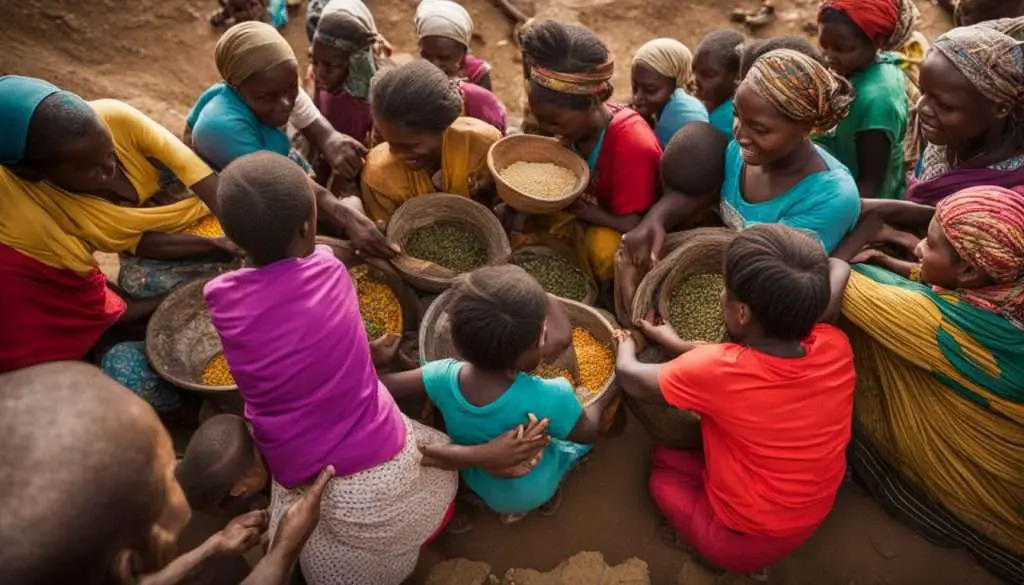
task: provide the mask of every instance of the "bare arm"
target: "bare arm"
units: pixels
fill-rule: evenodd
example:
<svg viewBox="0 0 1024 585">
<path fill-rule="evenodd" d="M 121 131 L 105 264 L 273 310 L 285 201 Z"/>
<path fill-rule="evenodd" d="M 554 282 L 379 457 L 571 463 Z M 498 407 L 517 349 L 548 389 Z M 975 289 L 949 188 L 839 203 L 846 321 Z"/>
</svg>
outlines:
<svg viewBox="0 0 1024 585">
<path fill-rule="evenodd" d="M 844 293 L 850 274 L 850 266 L 845 262 L 836 258 L 829 258 L 830 283 L 831 291 L 829 304 L 819 321 L 826 323 L 833 323 L 837 322 L 841 314 Z"/>
<path fill-rule="evenodd" d="M 229 260 L 231 256 L 226 250 L 227 243 L 223 242 L 224 238 L 209 238 L 184 234 L 172 234 L 156 232 L 146 232 L 142 237 L 136 247 L 134 255 L 138 257 L 159 260 L 178 260 L 210 255 L 222 256 L 225 261 Z"/>
<path fill-rule="evenodd" d="M 610 387 L 602 396 L 585 407 L 579 419 L 567 438 L 571 441 L 584 444 L 592 444 L 598 439 L 602 418 L 605 410 L 612 402 L 618 394 L 620 387 L 616 384 Z"/>
<path fill-rule="evenodd" d="M 574 214 L 580 219 L 585 222 L 592 225 L 609 228 L 622 233 L 626 233 L 634 229 L 640 224 L 642 217 L 640 214 L 635 214 L 623 216 L 616 215 L 596 205 L 581 202 L 577 202 L 567 210 Z"/>
<path fill-rule="evenodd" d="M 218 554 L 213 536 L 196 548 L 182 555 L 175 559 L 159 572 L 154 574 L 145 576 L 139 581 L 140 585 L 176 585 L 190 576 L 204 563 Z"/>
<path fill-rule="evenodd" d="M 193 185 L 190 189 L 202 200 L 216 217 L 219 213 L 219 204 L 217 199 L 218 177 L 215 173 Z"/>
<path fill-rule="evenodd" d="M 659 374 L 662 366 L 658 364 L 643 364 L 636 359 L 636 345 L 632 338 L 628 337 L 619 342 L 616 370 L 616 380 L 626 394 L 642 402 L 667 405 L 658 383 Z"/>
<path fill-rule="evenodd" d="M 889 163 L 889 154 L 891 150 L 891 142 L 883 130 L 868 130 L 857 134 L 856 140 L 858 171 L 857 182 L 862 199 L 876 198 L 881 190 L 887 174 Z"/>
<path fill-rule="evenodd" d="M 339 231 L 343 231 L 356 249 L 371 256 L 387 259 L 392 258 L 399 253 L 400 249 L 388 240 L 380 230 L 370 219 L 351 208 L 341 203 L 334 195 L 311 179 L 310 183 L 315 193 L 317 207 L 321 218 Z"/>
<path fill-rule="evenodd" d="M 381 383 L 390 391 L 393 397 L 397 400 L 425 395 L 426 391 L 421 368 L 402 372 L 383 374 L 380 378 Z"/>
</svg>

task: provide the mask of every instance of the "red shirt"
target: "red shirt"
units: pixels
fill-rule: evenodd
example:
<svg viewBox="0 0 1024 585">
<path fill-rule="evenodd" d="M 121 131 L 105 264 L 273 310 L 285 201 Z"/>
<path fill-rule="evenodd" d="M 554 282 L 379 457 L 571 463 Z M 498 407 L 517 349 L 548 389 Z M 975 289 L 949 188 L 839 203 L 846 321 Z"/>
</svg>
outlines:
<svg viewBox="0 0 1024 585">
<path fill-rule="evenodd" d="M 595 168 L 592 172 L 592 181 L 589 189 L 600 204 L 611 213 L 620 216 L 644 213 L 654 204 L 660 187 L 660 169 L 662 150 L 657 138 L 647 121 L 633 110 L 608 104 L 613 112 L 613 118 L 606 130 Z"/>
<path fill-rule="evenodd" d="M 819 525 L 829 513 L 845 473 L 845 449 L 850 439 L 855 379 L 852 348 L 845 334 L 832 325 L 817 325 L 804 343 L 805 357 L 788 359 L 771 356 L 741 345 L 727 343 L 698 347 L 667 364 L 658 376 L 660 389 L 671 406 L 700 413 L 706 461 L 705 480 L 711 505 L 720 520 L 731 529 L 751 535 L 786 536 Z"/>
</svg>

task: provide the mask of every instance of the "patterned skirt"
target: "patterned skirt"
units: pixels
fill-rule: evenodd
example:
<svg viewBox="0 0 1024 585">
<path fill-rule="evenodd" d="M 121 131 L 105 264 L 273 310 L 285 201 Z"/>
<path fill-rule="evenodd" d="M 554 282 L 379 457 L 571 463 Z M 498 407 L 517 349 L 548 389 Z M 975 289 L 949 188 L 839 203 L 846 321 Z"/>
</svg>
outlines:
<svg viewBox="0 0 1024 585">
<path fill-rule="evenodd" d="M 457 491 L 458 477 L 456 472 L 421 466 L 422 457 L 418 446 L 449 442 L 448 437 L 438 431 L 406 418 L 407 433 L 405 447 L 392 460 L 360 473 L 331 480 L 323 498 L 320 521 L 300 555 L 300 565 L 307 585 L 397 585 L 410 576 L 415 569 L 421 546 L 435 534 L 441 525 Z M 272 493 L 270 534 L 274 534 L 286 509 L 301 496 L 301 490 L 289 490 L 274 481 Z"/>
</svg>

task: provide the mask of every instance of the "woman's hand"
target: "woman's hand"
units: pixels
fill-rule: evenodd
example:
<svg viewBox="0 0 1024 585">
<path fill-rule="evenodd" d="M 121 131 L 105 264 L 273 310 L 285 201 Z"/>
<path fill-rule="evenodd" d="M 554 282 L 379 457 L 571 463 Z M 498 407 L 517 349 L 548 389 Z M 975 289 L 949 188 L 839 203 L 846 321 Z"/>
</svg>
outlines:
<svg viewBox="0 0 1024 585">
<path fill-rule="evenodd" d="M 307 541 L 319 522 L 322 498 L 330 481 L 335 475 L 334 467 L 329 465 L 322 470 L 312 485 L 306 488 L 300 499 L 293 503 L 285 512 L 278 526 L 276 534 L 273 540 L 273 549 L 280 549 L 287 555 L 297 555 Z"/>
<path fill-rule="evenodd" d="M 637 267 L 650 268 L 660 257 L 661 249 L 666 236 L 666 231 L 661 221 L 643 221 L 634 229 L 624 234 L 621 243 L 621 248 L 625 261 Z"/>
<path fill-rule="evenodd" d="M 650 314 L 644 318 L 636 320 L 634 324 L 643 336 L 648 340 L 663 347 L 668 346 L 672 346 L 683 342 L 671 325 L 665 322 L 653 314 Z"/>
<path fill-rule="evenodd" d="M 331 167 L 343 178 L 347 180 L 354 180 L 362 169 L 368 150 L 361 142 L 349 136 L 334 131 L 320 146 L 322 155 Z"/>
<path fill-rule="evenodd" d="M 388 333 L 374 341 L 370 342 L 370 348 L 372 360 L 375 367 L 385 367 L 393 362 L 398 352 L 399 346 L 402 339 L 400 336 Z"/>
<path fill-rule="evenodd" d="M 386 259 L 391 259 L 401 251 L 399 247 L 387 239 L 380 227 L 367 217 L 356 212 L 352 212 L 345 226 L 346 235 L 357 253 L 362 253 L 374 257 Z"/>
<path fill-rule="evenodd" d="M 211 537 L 216 554 L 227 556 L 243 555 L 259 544 L 262 536 L 269 524 L 269 513 L 265 510 L 256 510 L 236 517 L 229 522 L 225 528 Z"/>
<path fill-rule="evenodd" d="M 514 478 L 526 475 L 538 464 L 549 441 L 548 431 L 549 419 L 539 419 L 530 413 L 528 425 L 521 425 L 503 434 L 485 445 L 487 450 L 486 463 L 479 466 L 492 475 L 504 478 Z"/>
</svg>

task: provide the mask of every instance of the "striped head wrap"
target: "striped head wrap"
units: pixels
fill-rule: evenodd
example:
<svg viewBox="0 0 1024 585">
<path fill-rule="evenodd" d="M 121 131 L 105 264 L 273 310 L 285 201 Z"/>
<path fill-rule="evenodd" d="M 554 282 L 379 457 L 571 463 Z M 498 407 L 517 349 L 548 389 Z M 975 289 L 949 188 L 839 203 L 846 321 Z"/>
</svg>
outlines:
<svg viewBox="0 0 1024 585">
<path fill-rule="evenodd" d="M 853 88 L 848 81 L 835 75 L 818 62 L 804 54 L 790 49 L 778 49 L 763 55 L 754 63 L 743 82 L 753 89 L 758 96 L 767 101 L 785 116 L 797 122 L 811 125 L 811 134 L 822 134 L 835 127 L 847 115 L 854 98 Z"/>
<path fill-rule="evenodd" d="M 1024 47 L 1020 41 L 1024 36 L 1024 17 L 985 22 L 972 26 L 952 29 L 938 38 L 932 47 L 954 64 L 976 89 L 989 100 L 1018 107 L 1024 105 Z"/>
<path fill-rule="evenodd" d="M 818 19 L 820 24 L 822 12 L 826 9 L 831 8 L 845 13 L 881 50 L 894 51 L 903 48 L 911 38 L 920 17 L 920 13 L 912 0 L 824 0 L 819 8 Z"/>
<path fill-rule="evenodd" d="M 941 201 L 936 208 L 936 218 L 953 248 L 962 259 L 983 272 L 995 283 L 990 286 L 960 292 L 969 303 L 1004 314 L 1019 327 L 1024 328 L 1024 193 L 994 186 L 982 186 L 965 189 Z"/>
<path fill-rule="evenodd" d="M 530 80 L 539 86 L 556 92 L 574 95 L 597 96 L 604 94 L 610 94 L 613 88 L 611 82 L 614 70 L 614 61 L 609 61 L 594 69 L 586 72 L 572 73 L 559 72 L 536 65 L 530 67 Z"/>
<path fill-rule="evenodd" d="M 255 21 L 250 21 L 234 25 L 221 36 L 215 47 L 215 62 L 220 75 L 229 85 L 236 87 L 253 75 L 267 70 L 283 62 L 297 60 L 289 44 L 274 27 L 266 23 Z"/>
<path fill-rule="evenodd" d="M 693 61 L 693 56 L 689 48 L 680 41 L 669 38 L 660 38 L 649 41 L 638 49 L 633 59 L 633 64 L 642 62 L 661 75 L 674 80 L 676 88 L 692 93 L 695 85 L 695 79 L 692 65 Z"/>
</svg>

